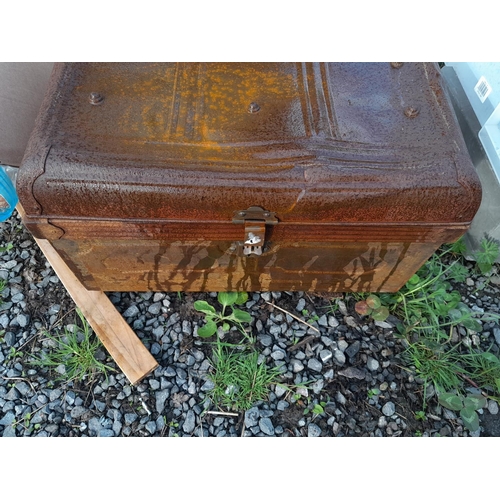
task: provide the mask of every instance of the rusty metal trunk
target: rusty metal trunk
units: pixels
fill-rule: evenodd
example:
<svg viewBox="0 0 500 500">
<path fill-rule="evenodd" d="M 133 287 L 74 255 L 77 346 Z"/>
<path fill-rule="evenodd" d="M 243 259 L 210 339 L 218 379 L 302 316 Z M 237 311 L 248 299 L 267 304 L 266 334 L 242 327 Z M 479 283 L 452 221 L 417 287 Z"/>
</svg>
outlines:
<svg viewBox="0 0 500 500">
<path fill-rule="evenodd" d="M 57 250 L 89 288 L 107 290 L 270 290 L 391 291 L 399 289 L 441 243 L 454 240 L 466 230 L 480 204 L 481 188 L 449 103 L 437 66 L 427 63 L 78 63 L 57 64 L 18 178 L 19 197 L 26 213 L 25 224 L 37 237 L 50 239 Z"/>
</svg>

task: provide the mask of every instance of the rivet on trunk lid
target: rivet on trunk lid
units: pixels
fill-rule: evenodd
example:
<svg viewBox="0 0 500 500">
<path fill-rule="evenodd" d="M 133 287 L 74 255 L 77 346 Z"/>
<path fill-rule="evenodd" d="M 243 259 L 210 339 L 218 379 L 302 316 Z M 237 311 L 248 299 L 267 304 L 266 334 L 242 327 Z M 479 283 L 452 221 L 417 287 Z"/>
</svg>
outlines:
<svg viewBox="0 0 500 500">
<path fill-rule="evenodd" d="M 99 105 L 103 103 L 104 97 L 100 94 L 96 92 L 91 92 L 89 96 L 89 100 L 90 104 L 95 105 Z"/>
</svg>

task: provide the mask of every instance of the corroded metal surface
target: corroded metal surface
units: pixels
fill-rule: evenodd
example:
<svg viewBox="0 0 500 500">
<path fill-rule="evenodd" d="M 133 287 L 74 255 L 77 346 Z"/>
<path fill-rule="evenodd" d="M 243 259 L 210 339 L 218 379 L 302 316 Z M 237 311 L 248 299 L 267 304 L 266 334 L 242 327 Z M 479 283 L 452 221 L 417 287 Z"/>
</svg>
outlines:
<svg viewBox="0 0 500 500">
<path fill-rule="evenodd" d="M 396 291 L 402 285 L 401 276 L 411 276 L 435 250 L 435 245 L 427 243 L 275 243 L 262 256 L 242 257 L 232 243 L 221 241 L 180 241 L 98 240 L 76 241 L 61 239 L 54 242 L 55 247 L 70 264 L 71 270 L 91 289 L 110 291 L 142 291 L 146 290 L 173 291 L 255 290 L 358 291 Z"/>
<path fill-rule="evenodd" d="M 166 242 L 210 241 L 229 246 L 245 237 L 232 222 L 235 212 L 255 205 L 276 213 L 280 224 L 266 230 L 266 242 L 293 247 L 300 242 L 344 242 L 346 252 L 360 252 L 356 242 L 371 242 L 379 248 L 382 242 L 425 242 L 432 233 L 434 247 L 466 230 L 480 203 L 480 185 L 453 115 L 436 65 L 420 63 L 78 63 L 57 65 L 18 178 L 19 197 L 27 213 L 25 221 L 32 231 L 78 242 L 96 235 L 104 240 L 123 241 L 124 248 L 116 251 L 136 260 L 124 247 L 131 238 Z M 172 264 L 181 274 L 193 264 L 173 251 Z M 324 274 L 334 273 L 336 268 L 326 257 L 320 260 Z M 273 284 L 256 279 L 251 286 L 277 289 Z M 226 278 L 215 279 L 219 289 L 232 288 Z M 212 271 L 224 277 L 224 266 L 217 264 Z M 189 233 L 199 223 L 203 236 Z M 319 279 L 327 289 L 338 285 Z M 409 277 L 397 270 L 401 284 Z M 294 259 L 294 253 L 286 253 L 286 259 Z"/>
</svg>

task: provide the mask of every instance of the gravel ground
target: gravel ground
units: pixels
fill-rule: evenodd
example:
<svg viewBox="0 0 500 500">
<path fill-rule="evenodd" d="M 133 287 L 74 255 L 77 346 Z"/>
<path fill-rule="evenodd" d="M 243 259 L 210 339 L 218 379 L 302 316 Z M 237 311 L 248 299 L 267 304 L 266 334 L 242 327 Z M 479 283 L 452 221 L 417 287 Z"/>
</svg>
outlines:
<svg viewBox="0 0 500 500">
<path fill-rule="evenodd" d="M 216 294 L 130 293 L 110 293 L 109 297 L 160 364 L 159 368 L 136 387 L 131 386 L 120 371 L 113 372 L 108 379 L 101 375 L 91 382 L 60 383 L 46 370 L 30 364 L 31 355 L 47 347 L 45 333 L 76 322 L 75 305 L 16 214 L 0 225 L 0 246 L 7 247 L 0 254 L 0 279 L 6 282 L 0 305 L 0 436 L 290 436 L 469 436 L 456 413 L 440 408 L 429 386 L 427 420 L 415 419 L 415 413 L 422 409 L 423 386 L 401 361 L 402 343 L 393 335 L 396 318 L 390 317 L 384 323 L 361 318 L 354 312 L 352 301 L 341 295 L 336 297 L 339 308 L 329 309 L 333 296 L 298 292 L 253 293 L 244 307 L 253 315 L 252 330 L 262 357 L 269 366 L 282 366 L 283 381 L 291 390 L 273 386 L 268 400 L 236 415 L 227 415 L 227 409 L 215 408 L 207 396 L 212 384 L 208 378 L 211 343 L 196 336 L 196 329 L 203 324 L 203 318 L 193 309 L 193 301 L 203 299 L 216 304 Z M 498 285 L 489 285 L 478 294 L 470 295 L 478 284 L 470 279 L 463 289 L 464 301 L 481 310 L 498 313 L 500 309 Z M 479 410 L 481 427 L 474 436 L 500 436 L 499 406 L 491 401 L 487 409 Z M 499 353 L 500 327 L 494 323 L 483 323 L 483 333 L 472 339 Z M 272 306 L 269 302 L 299 317 L 306 308 L 314 319 L 310 327 Z M 325 412 L 317 416 L 308 410 L 322 402 Z M 117 367 L 106 352 L 100 352 L 100 358 L 112 367 Z"/>
</svg>

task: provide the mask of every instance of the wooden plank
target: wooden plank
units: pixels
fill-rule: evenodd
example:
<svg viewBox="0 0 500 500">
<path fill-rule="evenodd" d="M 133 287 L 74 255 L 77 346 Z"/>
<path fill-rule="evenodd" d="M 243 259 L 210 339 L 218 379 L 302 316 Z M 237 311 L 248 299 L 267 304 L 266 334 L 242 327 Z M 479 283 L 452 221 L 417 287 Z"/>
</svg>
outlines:
<svg viewBox="0 0 500 500">
<path fill-rule="evenodd" d="M 84 287 L 55 250 L 49 241 L 35 238 L 36 242 L 76 304 L 80 309 L 94 331 L 117 364 L 129 380 L 131 384 L 136 385 L 159 365 L 153 357 L 104 293 L 100 291 L 90 291 Z"/>
</svg>

